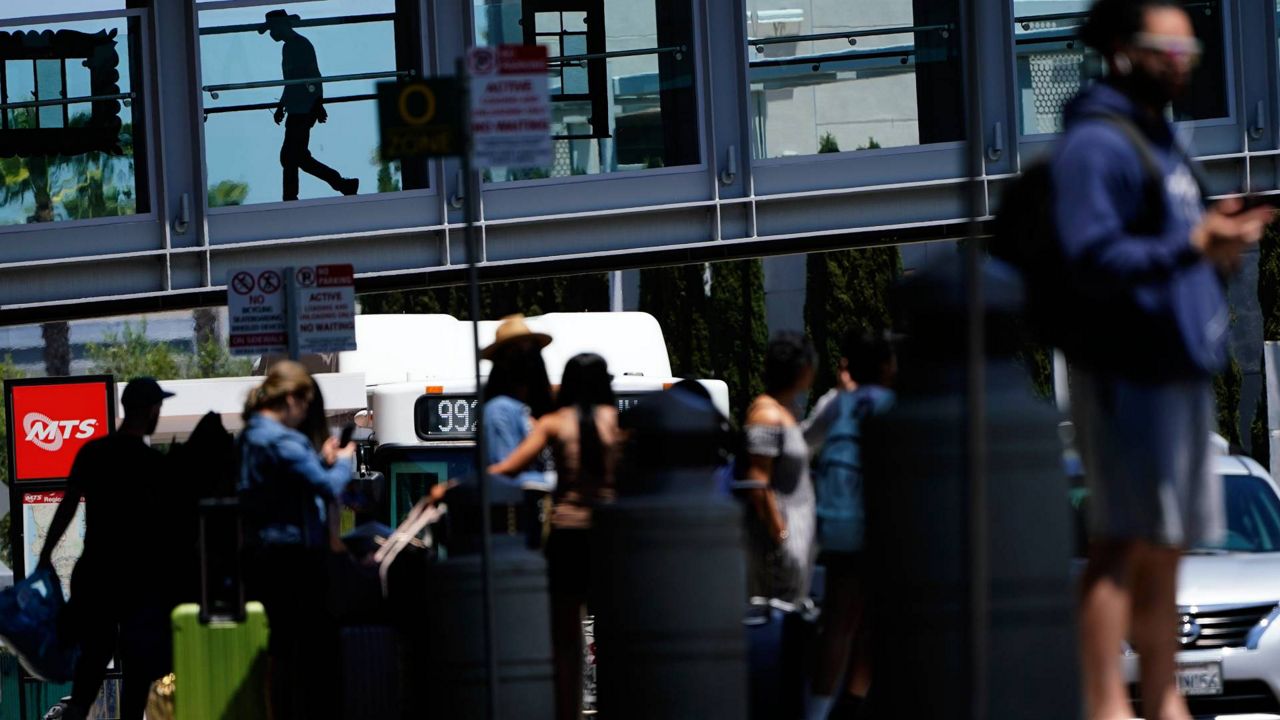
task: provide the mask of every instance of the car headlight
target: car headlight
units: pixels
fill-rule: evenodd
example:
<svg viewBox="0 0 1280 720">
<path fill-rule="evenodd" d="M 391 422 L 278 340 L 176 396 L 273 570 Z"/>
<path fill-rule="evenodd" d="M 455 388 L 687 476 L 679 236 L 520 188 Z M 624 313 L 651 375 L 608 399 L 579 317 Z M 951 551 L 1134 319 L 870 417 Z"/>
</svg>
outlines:
<svg viewBox="0 0 1280 720">
<path fill-rule="evenodd" d="M 1263 618 L 1251 629 L 1246 637 L 1246 648 L 1250 650 L 1257 649 L 1261 639 L 1265 632 L 1274 624 L 1280 621 L 1280 603 L 1267 615 Z"/>
</svg>

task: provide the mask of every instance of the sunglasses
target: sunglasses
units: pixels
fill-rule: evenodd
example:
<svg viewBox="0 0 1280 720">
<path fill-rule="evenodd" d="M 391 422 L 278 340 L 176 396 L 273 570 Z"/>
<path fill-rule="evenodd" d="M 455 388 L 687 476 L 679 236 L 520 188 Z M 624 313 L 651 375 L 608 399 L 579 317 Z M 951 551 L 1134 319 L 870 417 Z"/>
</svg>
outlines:
<svg viewBox="0 0 1280 720">
<path fill-rule="evenodd" d="M 1171 60 L 1184 62 L 1194 67 L 1199 63 L 1203 54 L 1203 45 L 1198 39 L 1185 37 L 1161 35 L 1142 32 L 1135 35 L 1132 43 L 1135 48 L 1161 53 Z"/>
</svg>

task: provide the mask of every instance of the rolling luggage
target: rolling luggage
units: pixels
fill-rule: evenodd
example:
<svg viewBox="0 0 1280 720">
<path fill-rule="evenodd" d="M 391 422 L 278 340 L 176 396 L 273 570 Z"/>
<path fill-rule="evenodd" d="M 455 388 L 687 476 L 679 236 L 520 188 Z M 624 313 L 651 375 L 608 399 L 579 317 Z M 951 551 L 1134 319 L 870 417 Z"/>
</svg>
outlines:
<svg viewBox="0 0 1280 720">
<path fill-rule="evenodd" d="M 265 611 L 260 603 L 250 602 L 245 605 L 243 620 L 213 617 L 208 622 L 202 621 L 200 607 L 195 604 L 180 605 L 172 614 L 173 629 L 175 684 L 175 720 L 220 720 L 225 717 L 240 720 L 265 720 L 267 716 L 266 676 L 268 627 Z"/>
<path fill-rule="evenodd" d="M 811 608 L 797 606 L 778 600 L 752 598 L 750 607 L 743 621 L 747 634 L 749 677 L 750 720 L 797 720 L 804 717 L 807 692 L 807 679 L 816 636 L 816 617 Z"/>
<path fill-rule="evenodd" d="M 267 720 L 268 700 L 266 691 L 268 626 L 265 610 L 259 602 L 245 603 L 240 568 L 240 528 L 238 503 L 233 498 L 201 501 L 199 516 L 201 571 L 201 603 L 179 605 L 172 614 L 175 686 L 174 697 L 175 720 L 221 720 L 226 717 L 241 720 Z"/>
</svg>

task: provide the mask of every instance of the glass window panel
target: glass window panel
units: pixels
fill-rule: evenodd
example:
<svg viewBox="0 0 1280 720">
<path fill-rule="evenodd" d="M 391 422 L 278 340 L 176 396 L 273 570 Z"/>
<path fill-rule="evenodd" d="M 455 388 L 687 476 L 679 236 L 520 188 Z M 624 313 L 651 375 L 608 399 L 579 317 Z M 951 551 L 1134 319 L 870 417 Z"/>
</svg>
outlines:
<svg viewBox="0 0 1280 720">
<path fill-rule="evenodd" d="M 497 168 L 485 171 L 485 181 L 496 182 L 601 174 L 694 164 L 700 161 L 697 115 L 691 8 L 689 0 L 534 0 L 498 2 L 474 0 L 478 43 L 489 45 L 541 42 L 552 49 L 550 81 L 555 155 L 551 168 Z M 525 35 L 522 20 L 527 13 L 537 21 L 537 31 L 557 35 Z M 557 63 L 560 56 L 597 55 L 586 62 Z M 610 52 L 643 50 L 638 55 L 610 56 Z M 555 22 L 543 21 L 546 15 L 555 16 Z"/>
<path fill-rule="evenodd" d="M 141 52 L 141 19 L 120 17 L 41 25 L 0 27 L 0 33 L 57 33 L 52 59 L 48 47 L 33 48 L 10 35 L 0 46 L 0 104 L 56 101 L 53 105 L 8 107 L 0 115 L 0 225 L 81 220 L 126 216 L 149 211 L 143 97 L 123 98 L 142 85 L 130 57 Z M 124 2 L 72 3 L 53 0 L 43 11 L 100 10 L 120 9 Z M 74 102 L 89 97 L 100 98 L 93 102 Z"/>
<path fill-rule="evenodd" d="M 788 3 L 777 0 L 748 0 L 748 22 L 753 154 L 760 159 L 956 141 L 964 138 L 961 51 L 958 32 L 960 6 L 956 0 L 883 0 L 873 3 Z"/>
<path fill-rule="evenodd" d="M 559 33 L 562 29 L 562 16 L 558 13 L 540 13 L 535 16 L 536 29 L 538 33 Z"/>
<path fill-rule="evenodd" d="M 1062 108 L 1082 89 L 1105 75 L 1104 60 L 1078 41 L 1077 35 L 1091 4 L 1090 0 L 1014 0 L 1015 17 L 1014 34 L 1018 100 L 1017 107 L 1020 132 L 1025 135 L 1062 132 Z M 1191 91 L 1173 107 L 1177 120 L 1200 120 L 1227 116 L 1229 103 L 1226 77 L 1221 0 L 1188 0 L 1183 3 L 1205 48 L 1203 60 L 1193 75 Z"/>
<path fill-rule="evenodd" d="M 587 55 L 587 35 L 566 35 L 563 39 L 563 45 L 564 53 L 566 56 Z"/>
<path fill-rule="evenodd" d="M 585 66 L 570 66 L 565 68 L 563 74 L 563 88 L 562 92 L 566 94 L 588 94 L 590 91 L 588 79 L 588 72 Z"/>
<path fill-rule="evenodd" d="M 38 100 L 56 100 L 65 98 L 62 78 L 64 63 L 60 60 L 43 59 L 35 61 L 36 87 L 36 95 Z M 37 112 L 37 121 L 40 128 L 60 128 L 65 127 L 64 116 L 64 106 L 60 105 L 40 107 Z"/>
<path fill-rule="evenodd" d="M 333 197 L 356 192 L 362 195 L 428 187 L 426 161 L 383 163 L 378 156 L 379 132 L 375 85 L 417 68 L 422 33 L 415 18 L 418 3 L 405 0 L 323 0 L 258 7 L 203 10 L 199 14 L 209 206 L 214 207 Z M 265 14 L 282 12 L 283 17 L 268 24 Z M 282 123 L 274 119 L 278 108 L 284 108 Z"/>
</svg>

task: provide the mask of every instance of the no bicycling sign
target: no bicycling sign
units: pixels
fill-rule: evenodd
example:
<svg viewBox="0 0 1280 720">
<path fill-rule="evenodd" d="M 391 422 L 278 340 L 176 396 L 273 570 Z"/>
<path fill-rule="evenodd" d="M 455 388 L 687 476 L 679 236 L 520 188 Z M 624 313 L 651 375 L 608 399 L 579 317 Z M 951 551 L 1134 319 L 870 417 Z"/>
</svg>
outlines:
<svg viewBox="0 0 1280 720">
<path fill-rule="evenodd" d="M 233 269 L 227 275 L 227 286 L 231 352 L 237 355 L 332 352 L 355 349 L 354 316 L 354 271 L 349 263 L 298 267 L 248 268 Z"/>
</svg>

